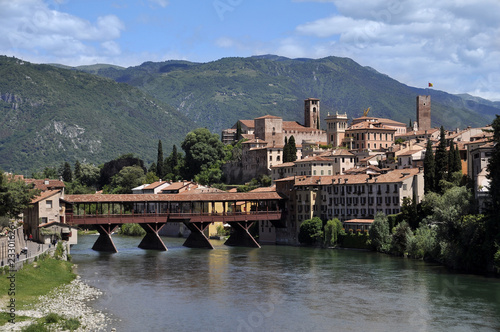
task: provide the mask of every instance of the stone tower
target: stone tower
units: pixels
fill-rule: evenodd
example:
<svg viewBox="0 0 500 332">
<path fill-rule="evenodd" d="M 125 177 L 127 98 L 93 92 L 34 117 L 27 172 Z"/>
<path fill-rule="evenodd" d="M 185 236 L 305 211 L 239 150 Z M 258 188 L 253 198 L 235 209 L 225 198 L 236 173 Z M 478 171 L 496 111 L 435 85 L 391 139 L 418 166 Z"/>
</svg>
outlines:
<svg viewBox="0 0 500 332">
<path fill-rule="evenodd" d="M 348 119 L 346 113 L 342 114 L 335 113 L 337 114 L 331 115 L 329 113 L 325 120 L 327 124 L 327 144 L 331 144 L 334 147 L 342 146 L 342 142 L 345 136 L 345 131 L 347 128 L 347 123 Z"/>
<path fill-rule="evenodd" d="M 320 127 L 320 106 L 319 99 L 313 98 L 309 98 L 304 101 L 304 126 L 307 127 L 315 129 L 319 129 Z"/>
<path fill-rule="evenodd" d="M 427 130 L 431 129 L 431 99 L 430 95 L 418 95 L 416 101 L 417 99 L 417 115 L 416 113 L 418 128 L 420 130 Z"/>
</svg>

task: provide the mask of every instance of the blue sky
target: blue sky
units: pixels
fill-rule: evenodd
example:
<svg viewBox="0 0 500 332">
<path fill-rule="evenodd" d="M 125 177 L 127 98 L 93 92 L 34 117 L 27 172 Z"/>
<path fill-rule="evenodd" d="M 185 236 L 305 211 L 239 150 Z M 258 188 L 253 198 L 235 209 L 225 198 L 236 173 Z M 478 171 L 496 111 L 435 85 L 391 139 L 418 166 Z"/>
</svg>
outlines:
<svg viewBox="0 0 500 332">
<path fill-rule="evenodd" d="M 435 89 L 456 93 L 468 93 L 493 100 L 500 100 L 500 0 L 283 0 L 122 0 L 0 0 L 0 54 L 14 56 L 36 63 L 59 63 L 73 66 L 100 63 L 108 63 L 123 66 L 135 66 L 147 61 L 159 61 L 181 59 L 198 62 L 214 61 L 223 57 L 275 54 L 292 58 L 304 57 L 319 58 L 333 55 L 351 58 L 362 65 L 372 67 L 410 86 L 425 87 L 432 81 Z"/>
</svg>

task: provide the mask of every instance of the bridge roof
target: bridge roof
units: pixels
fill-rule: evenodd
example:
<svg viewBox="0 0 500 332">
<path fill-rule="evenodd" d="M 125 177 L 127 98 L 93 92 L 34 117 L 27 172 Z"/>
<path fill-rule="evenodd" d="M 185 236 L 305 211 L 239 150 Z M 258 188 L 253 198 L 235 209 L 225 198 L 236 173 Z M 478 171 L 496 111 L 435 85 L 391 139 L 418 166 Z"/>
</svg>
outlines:
<svg viewBox="0 0 500 332">
<path fill-rule="evenodd" d="M 231 201 L 247 201 L 270 200 L 279 200 L 284 199 L 276 192 L 262 192 L 232 193 L 224 192 L 222 193 L 206 193 L 184 194 L 94 194 L 72 195 L 65 195 L 63 200 L 69 203 L 101 203 L 106 202 L 113 203 L 130 202 L 179 202 L 212 201 L 220 202 Z"/>
</svg>

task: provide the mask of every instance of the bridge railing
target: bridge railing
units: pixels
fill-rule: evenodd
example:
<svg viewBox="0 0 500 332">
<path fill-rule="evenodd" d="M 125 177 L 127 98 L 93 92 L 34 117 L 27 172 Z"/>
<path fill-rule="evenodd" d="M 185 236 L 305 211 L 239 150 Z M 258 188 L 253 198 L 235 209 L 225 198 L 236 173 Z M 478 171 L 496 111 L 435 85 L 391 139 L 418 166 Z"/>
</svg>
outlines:
<svg viewBox="0 0 500 332">
<path fill-rule="evenodd" d="M 251 220 L 280 220 L 282 215 L 282 210 L 275 210 L 271 211 L 267 210 L 265 211 L 222 212 L 169 212 L 163 213 L 149 212 L 117 214 L 90 214 L 76 215 L 72 213 L 66 213 L 66 222 L 69 224 L 88 224 L 111 223 L 135 223 L 179 221 L 184 221 L 189 220 L 192 222 L 211 222 L 220 221 L 225 222 Z"/>
</svg>

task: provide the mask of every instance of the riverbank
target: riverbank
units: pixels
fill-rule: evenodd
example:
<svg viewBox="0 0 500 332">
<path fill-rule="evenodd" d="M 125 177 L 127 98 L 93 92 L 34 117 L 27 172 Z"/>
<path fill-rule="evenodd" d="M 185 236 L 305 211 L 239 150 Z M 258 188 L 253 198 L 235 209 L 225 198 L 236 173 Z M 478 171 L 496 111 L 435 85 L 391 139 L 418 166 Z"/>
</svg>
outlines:
<svg viewBox="0 0 500 332">
<path fill-rule="evenodd" d="M 104 313 L 94 309 L 88 303 L 103 294 L 101 291 L 82 282 L 73 272 L 74 265 L 69 262 L 57 260 L 49 257 L 26 266 L 15 274 L 14 283 L 15 293 L 7 292 L 9 288 L 5 281 L 10 282 L 5 274 L 0 284 L 5 292 L 0 299 L 2 310 L 0 316 L 0 330 L 11 331 L 19 331 L 33 324 L 46 325 L 52 329 L 62 330 L 62 324 L 68 320 L 79 321 L 79 327 L 74 331 L 104 331 L 111 320 Z M 47 325 L 45 318 L 49 314 L 56 314 L 61 316 L 61 322 Z M 15 304 L 15 318 L 10 315 L 11 311 L 7 312 L 8 306 L 14 300 Z"/>
</svg>

